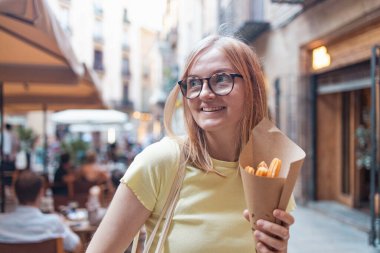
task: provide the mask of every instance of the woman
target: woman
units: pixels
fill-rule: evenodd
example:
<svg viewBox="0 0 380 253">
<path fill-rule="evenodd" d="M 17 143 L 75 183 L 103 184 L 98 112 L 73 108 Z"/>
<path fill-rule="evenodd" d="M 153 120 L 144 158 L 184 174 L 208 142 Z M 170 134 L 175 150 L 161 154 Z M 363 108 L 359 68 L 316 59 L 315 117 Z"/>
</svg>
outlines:
<svg viewBox="0 0 380 253">
<path fill-rule="evenodd" d="M 109 179 L 108 175 L 97 162 L 96 153 L 93 151 L 88 151 L 85 158 L 85 162 L 82 166 L 79 172 L 80 176 L 79 174 L 80 179 L 84 180 L 85 181 L 89 184 L 93 186 L 94 185 L 106 184 Z"/>
<path fill-rule="evenodd" d="M 287 252 L 287 244 L 289 236 L 289 226 L 295 221 L 291 215 L 281 210 L 274 210 L 274 216 L 283 222 L 283 226 L 262 220 L 257 221 L 258 230 L 253 233 L 258 243 L 254 246 L 250 225 L 243 217 L 242 213 L 246 206 L 237 161 L 243 144 L 247 142 L 251 130 L 267 113 L 266 97 L 262 72 L 256 56 L 249 46 L 234 38 L 218 36 L 204 38 L 189 57 L 182 78 L 170 94 L 165 109 L 165 125 L 170 138 L 165 138 L 158 143 L 151 145 L 138 155 L 122 179 L 107 214 L 93 238 L 88 248 L 88 252 L 123 252 L 141 226 L 145 223 L 148 237 L 153 229 L 167 196 L 175 174 L 178 169 L 178 146 L 170 126 L 177 96 L 181 89 L 187 132 L 182 151 L 187 159 L 186 173 L 163 252 L 197 253 L 202 252 L 255 252 L 255 246 L 258 252 Z M 292 209 L 295 205 L 291 200 L 288 209 Z M 248 219 L 246 210 L 243 215 Z"/>
<path fill-rule="evenodd" d="M 52 188 L 55 195 L 72 196 L 71 190 L 72 192 L 71 186 L 75 179 L 75 176 L 72 167 L 70 156 L 68 153 L 64 153 L 60 155 L 60 157 L 59 166 L 55 173 L 54 178 L 54 183 Z"/>
</svg>

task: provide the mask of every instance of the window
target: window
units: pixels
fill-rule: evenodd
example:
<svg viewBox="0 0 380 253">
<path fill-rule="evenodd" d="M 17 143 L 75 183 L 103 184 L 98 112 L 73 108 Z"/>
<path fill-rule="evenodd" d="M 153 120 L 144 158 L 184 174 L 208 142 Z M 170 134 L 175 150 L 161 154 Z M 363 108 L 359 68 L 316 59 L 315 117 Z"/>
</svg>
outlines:
<svg viewBox="0 0 380 253">
<path fill-rule="evenodd" d="M 93 5 L 94 9 L 94 12 L 96 16 L 102 16 L 103 14 L 103 8 L 101 3 L 102 2 L 98 0 L 96 1 L 95 1 Z"/>
<path fill-rule="evenodd" d="M 253 0 L 252 2 L 251 0 L 250 11 L 250 17 L 252 20 L 259 21 L 263 21 L 264 19 L 264 4 L 263 0 Z"/>
<path fill-rule="evenodd" d="M 69 34 L 71 34 L 70 19 L 70 13 L 69 9 L 65 8 L 61 8 L 59 15 L 60 23 L 63 29 Z"/>
<path fill-rule="evenodd" d="M 128 35 L 126 32 L 123 34 L 122 45 L 123 50 L 128 50 L 129 48 L 129 44 Z"/>
<path fill-rule="evenodd" d="M 94 64 L 93 68 L 98 71 L 102 71 L 104 70 L 103 61 L 103 52 L 99 50 L 95 50 L 94 53 Z"/>
<path fill-rule="evenodd" d="M 129 69 L 129 59 L 123 58 L 122 61 L 122 75 L 124 76 L 128 76 L 130 74 Z"/>
<path fill-rule="evenodd" d="M 129 99 L 129 85 L 128 81 L 124 81 L 123 84 L 123 91 L 122 104 L 125 106 L 133 106 L 133 102 Z"/>
<path fill-rule="evenodd" d="M 123 14 L 123 22 L 125 23 L 129 23 L 128 14 L 128 13 L 127 9 L 124 9 Z"/>
</svg>

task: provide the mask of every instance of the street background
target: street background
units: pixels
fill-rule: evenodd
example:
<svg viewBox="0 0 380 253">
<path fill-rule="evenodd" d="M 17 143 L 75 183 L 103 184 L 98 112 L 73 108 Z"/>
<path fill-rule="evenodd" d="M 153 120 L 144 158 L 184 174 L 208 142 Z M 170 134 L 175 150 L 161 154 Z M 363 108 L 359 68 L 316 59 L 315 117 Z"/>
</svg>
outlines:
<svg viewBox="0 0 380 253">
<path fill-rule="evenodd" d="M 374 240 L 380 232 L 371 222 L 380 215 L 380 0 L 375 0 L 142 0 L 87 0 L 22 0 L 16 1 L 0 1 L 0 100 L 2 152 L 1 212 L 9 212 L 16 206 L 11 189 L 12 178 L 21 170 L 32 170 L 45 176 L 48 187 L 55 188 L 54 176 L 62 166 L 70 166 L 70 173 L 78 172 L 85 163 L 87 153 L 93 152 L 95 162 L 106 175 L 124 173 L 137 154 L 148 145 L 161 139 L 165 134 L 163 123 L 163 111 L 166 98 L 181 76 L 185 59 L 195 44 L 209 34 L 235 35 L 252 47 L 260 58 L 265 78 L 271 118 L 278 128 L 307 153 L 293 194 L 299 204 L 295 213 L 296 223 L 292 229 L 289 253 L 306 252 L 375 252 L 379 242 Z M 53 191 L 54 205 L 43 208 L 58 210 L 61 205 L 85 208 L 89 189 L 81 195 L 69 185 L 71 191 L 62 199 Z M 182 100 L 178 98 L 172 126 L 177 134 L 184 134 Z M 62 165 L 62 156 L 69 157 L 66 165 Z M 92 231 L 82 238 L 89 239 Z M 52 191 L 44 197 L 51 198 Z M 103 198 L 109 202 L 110 196 Z"/>
</svg>

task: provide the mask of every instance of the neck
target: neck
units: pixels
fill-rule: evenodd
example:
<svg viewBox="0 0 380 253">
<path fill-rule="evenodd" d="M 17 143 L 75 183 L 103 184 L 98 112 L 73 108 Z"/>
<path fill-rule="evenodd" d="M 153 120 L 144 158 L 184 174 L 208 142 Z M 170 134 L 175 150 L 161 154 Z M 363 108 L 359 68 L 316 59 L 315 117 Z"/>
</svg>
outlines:
<svg viewBox="0 0 380 253">
<path fill-rule="evenodd" d="M 237 143 L 237 136 L 233 135 L 229 135 L 223 136 L 223 138 L 219 135 L 211 133 L 206 133 L 206 140 L 210 156 L 213 158 L 224 161 L 228 161 L 233 162 L 238 160 Z"/>
<path fill-rule="evenodd" d="M 35 202 L 30 202 L 32 203 L 28 203 L 20 204 L 23 206 L 32 207 L 39 208 L 39 204 Z"/>
</svg>

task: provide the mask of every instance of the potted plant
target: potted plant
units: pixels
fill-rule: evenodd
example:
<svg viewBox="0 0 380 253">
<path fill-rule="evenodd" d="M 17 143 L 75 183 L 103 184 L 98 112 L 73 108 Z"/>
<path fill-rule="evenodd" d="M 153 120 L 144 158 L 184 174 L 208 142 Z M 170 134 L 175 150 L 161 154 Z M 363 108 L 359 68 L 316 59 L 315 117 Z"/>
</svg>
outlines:
<svg viewBox="0 0 380 253">
<path fill-rule="evenodd" d="M 61 150 L 70 154 L 74 166 L 80 166 L 82 163 L 86 153 L 89 147 L 88 143 L 79 138 L 73 140 L 62 142 L 61 146 Z"/>
<path fill-rule="evenodd" d="M 25 126 L 21 126 L 19 127 L 18 128 L 18 136 L 20 143 L 20 150 L 21 154 L 25 152 L 26 158 L 26 167 L 24 168 L 30 169 L 30 159 L 32 151 L 33 151 L 34 145 L 38 137 L 38 135 L 32 130 L 34 129 L 23 127 Z M 20 157 L 20 153 L 18 156 Z"/>
</svg>

